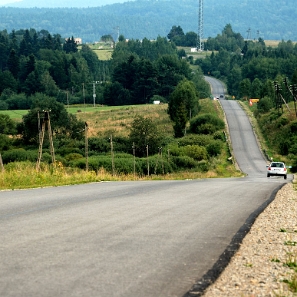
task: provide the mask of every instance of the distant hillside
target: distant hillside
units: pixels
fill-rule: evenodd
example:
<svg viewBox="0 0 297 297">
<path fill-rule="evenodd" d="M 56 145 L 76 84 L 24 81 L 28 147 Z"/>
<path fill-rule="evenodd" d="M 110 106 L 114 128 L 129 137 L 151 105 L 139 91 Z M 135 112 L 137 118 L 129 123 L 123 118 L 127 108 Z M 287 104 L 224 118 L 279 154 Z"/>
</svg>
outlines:
<svg viewBox="0 0 297 297">
<path fill-rule="evenodd" d="M 159 36 L 166 37 L 173 25 L 180 25 L 184 32 L 198 31 L 198 0 L 173 0 L 167 1 L 163 0 L 155 1 L 136 0 L 128 2 L 89 8 L 22 8 L 0 7 L 0 30 L 24 29 L 31 28 L 38 30 L 46 29 L 53 34 L 57 33 L 65 37 L 81 37 L 84 42 L 93 42 L 99 40 L 102 35 L 111 34 L 116 40 L 118 32 L 127 38 L 140 39 L 146 38 L 153 39 Z M 214 37 L 221 32 L 225 25 L 230 23 L 234 31 L 241 33 L 244 38 L 256 38 L 261 37 L 265 39 L 297 41 L 296 24 L 297 7 L 296 0 L 219 0 L 204 1 L 204 37 Z M 86 0 L 85 5 L 96 2 L 93 0 Z M 39 3 L 35 0 L 24 0 L 24 2 Z M 77 5 L 78 0 L 71 1 L 73 6 Z M 52 0 L 50 5 L 55 5 L 58 1 Z"/>
</svg>

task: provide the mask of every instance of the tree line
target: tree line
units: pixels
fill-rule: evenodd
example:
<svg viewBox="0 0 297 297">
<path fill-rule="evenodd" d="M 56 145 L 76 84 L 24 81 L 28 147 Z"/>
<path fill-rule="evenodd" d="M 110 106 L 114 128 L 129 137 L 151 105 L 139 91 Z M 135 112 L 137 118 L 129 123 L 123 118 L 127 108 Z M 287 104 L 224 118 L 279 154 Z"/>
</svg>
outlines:
<svg viewBox="0 0 297 297">
<path fill-rule="evenodd" d="M 197 32 L 198 5 L 197 0 L 181 1 L 177 0 L 165 1 L 152 1 L 130 1 L 97 7 L 81 7 L 88 4 L 80 1 L 79 8 L 24 8 L 0 7 L 0 30 L 6 29 L 10 31 L 21 28 L 34 28 L 39 31 L 46 28 L 51 34 L 59 32 L 63 38 L 71 36 L 82 38 L 83 43 L 100 41 L 100 36 L 111 34 L 116 41 L 118 32 L 114 28 L 120 27 L 120 33 L 130 39 L 154 39 L 159 35 L 165 37 L 173 24 L 179 25 L 187 32 Z M 251 38 L 264 37 L 272 40 L 291 39 L 296 39 L 295 28 L 296 6 L 294 0 L 284 0 L 280 1 L 270 0 L 261 1 L 255 0 L 223 0 L 219 1 L 213 0 L 204 1 L 204 36 L 216 36 L 227 22 L 234 24 L 237 31 L 247 38 L 246 32 L 250 28 L 252 33 Z M 9 5 L 22 7 L 22 1 Z M 53 5 L 52 1 L 43 5 L 48 7 Z M 72 0 L 68 5 L 74 5 Z"/>
<path fill-rule="evenodd" d="M 264 40 L 260 38 L 256 41 L 246 41 L 240 34 L 233 31 L 231 25 L 227 24 L 221 34 L 214 38 L 209 38 L 205 43 L 205 49 L 209 51 L 209 55 L 204 59 L 196 59 L 195 64 L 200 66 L 205 74 L 211 75 L 222 80 L 226 83 L 229 94 L 237 98 L 263 98 L 267 96 L 274 100 L 274 81 L 278 81 L 282 85 L 284 79 L 288 78 L 289 84 L 293 85 L 297 83 L 297 44 L 289 40 L 279 42 L 278 47 L 267 46 Z M 282 91 L 285 92 L 285 86 Z M 287 94 L 283 93 L 284 97 Z"/>
<path fill-rule="evenodd" d="M 31 96 L 37 93 L 42 93 L 47 95 L 56 97 L 59 102 L 65 103 L 68 96 L 69 98 L 69 103 L 77 103 L 81 101 L 82 89 L 82 84 L 96 80 L 101 80 L 108 79 L 110 67 L 108 61 L 100 61 L 97 56 L 87 45 L 83 45 L 79 51 L 73 37 L 62 39 L 59 34 L 52 35 L 46 30 L 38 31 L 31 29 L 13 31 L 9 33 L 5 30 L 0 32 L 0 77 L 1 81 L 0 88 L 0 109 L 29 109 L 32 101 Z M 91 86 L 86 83 L 86 100 L 91 102 Z"/>
</svg>

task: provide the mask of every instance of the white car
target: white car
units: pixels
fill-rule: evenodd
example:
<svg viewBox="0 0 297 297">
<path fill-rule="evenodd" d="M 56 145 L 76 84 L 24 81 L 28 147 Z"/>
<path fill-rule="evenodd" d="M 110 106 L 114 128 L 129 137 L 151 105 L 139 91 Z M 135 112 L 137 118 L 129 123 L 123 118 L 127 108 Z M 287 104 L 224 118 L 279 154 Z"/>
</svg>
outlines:
<svg viewBox="0 0 297 297">
<path fill-rule="evenodd" d="M 273 163 L 269 163 L 271 164 L 267 166 L 267 177 L 274 176 L 283 176 L 285 180 L 286 178 L 287 180 L 287 167 L 286 169 L 285 163 L 281 162 L 271 162 Z"/>
</svg>

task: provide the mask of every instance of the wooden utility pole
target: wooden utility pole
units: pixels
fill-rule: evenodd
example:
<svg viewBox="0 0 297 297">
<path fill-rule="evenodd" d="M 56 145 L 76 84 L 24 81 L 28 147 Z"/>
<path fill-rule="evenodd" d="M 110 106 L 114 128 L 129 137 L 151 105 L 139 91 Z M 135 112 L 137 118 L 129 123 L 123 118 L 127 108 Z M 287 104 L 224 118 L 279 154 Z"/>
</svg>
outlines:
<svg viewBox="0 0 297 297">
<path fill-rule="evenodd" d="M 135 144 L 133 141 L 133 147 L 132 145 L 133 151 L 133 166 L 134 180 L 135 178 L 136 165 L 135 162 L 136 164 L 135 159 Z"/>
<path fill-rule="evenodd" d="M 147 160 L 147 174 L 149 177 L 150 173 L 150 169 L 149 166 L 150 168 L 149 163 L 149 148 L 147 144 L 146 148 Z"/>
<path fill-rule="evenodd" d="M 0 152 L 0 167 L 2 172 L 4 172 L 5 169 L 4 168 L 2 157 Z"/>
<path fill-rule="evenodd" d="M 40 164 L 42 155 L 42 149 L 44 138 L 45 130 L 47 125 L 50 145 L 50 151 L 52 159 L 52 163 L 55 164 L 55 158 L 53 142 L 52 135 L 52 131 L 51 126 L 49 112 L 51 111 L 44 111 L 44 116 L 42 124 L 40 130 L 40 120 L 39 111 L 38 114 L 38 118 L 39 138 L 39 146 L 38 157 L 36 166 L 37 172 L 40 168 Z"/>
<path fill-rule="evenodd" d="M 85 124 L 85 149 L 86 165 L 86 171 L 88 171 L 88 125 L 86 121 Z"/>
<path fill-rule="evenodd" d="M 116 174 L 115 173 L 114 158 L 113 145 L 112 138 L 112 134 L 110 137 L 111 154 L 112 168 L 112 175 Z"/>
</svg>

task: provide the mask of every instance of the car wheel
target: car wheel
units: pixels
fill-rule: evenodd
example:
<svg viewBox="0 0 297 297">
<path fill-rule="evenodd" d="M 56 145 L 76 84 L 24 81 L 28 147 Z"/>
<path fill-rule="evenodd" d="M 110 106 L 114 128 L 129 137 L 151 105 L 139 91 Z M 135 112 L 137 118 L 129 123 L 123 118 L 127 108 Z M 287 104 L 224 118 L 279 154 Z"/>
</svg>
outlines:
<svg viewBox="0 0 297 297">
<path fill-rule="evenodd" d="M 269 173 L 268 175 L 267 173 L 267 177 L 270 177 Z"/>
<path fill-rule="evenodd" d="M 284 179 L 287 179 L 287 175 L 286 176 L 285 174 Z"/>
</svg>

